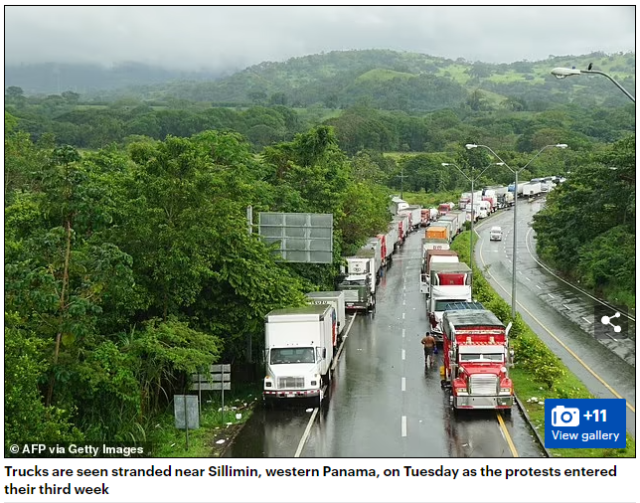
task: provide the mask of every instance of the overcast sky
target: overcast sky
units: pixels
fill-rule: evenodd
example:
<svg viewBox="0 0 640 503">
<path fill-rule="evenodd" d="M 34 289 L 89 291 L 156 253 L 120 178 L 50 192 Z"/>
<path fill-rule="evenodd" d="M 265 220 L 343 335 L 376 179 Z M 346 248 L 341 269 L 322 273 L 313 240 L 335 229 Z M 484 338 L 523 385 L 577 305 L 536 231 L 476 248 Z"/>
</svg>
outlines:
<svg viewBox="0 0 640 503">
<path fill-rule="evenodd" d="M 369 7 L 353 6 L 287 7 L 131 7 L 117 6 L 89 7 L 5 7 L 5 63 L 73 62 L 110 64 L 127 61 L 155 64 L 174 69 L 238 69 L 265 61 L 283 61 L 289 58 L 335 50 L 368 49 L 386 49 L 415 52 L 454 59 L 461 57 L 469 61 L 504 62 L 545 59 L 549 56 L 580 55 L 595 51 L 614 52 L 635 51 L 635 8 L 583 6 L 555 7 Z"/>
</svg>

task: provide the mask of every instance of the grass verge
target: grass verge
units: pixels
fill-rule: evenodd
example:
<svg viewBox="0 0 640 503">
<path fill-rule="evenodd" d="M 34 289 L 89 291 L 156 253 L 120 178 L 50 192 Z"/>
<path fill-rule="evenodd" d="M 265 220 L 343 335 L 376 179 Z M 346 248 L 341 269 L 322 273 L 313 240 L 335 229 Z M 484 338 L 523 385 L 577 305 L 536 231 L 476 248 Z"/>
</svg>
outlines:
<svg viewBox="0 0 640 503">
<path fill-rule="evenodd" d="M 478 267 L 472 264 L 474 278 L 473 287 L 473 296 L 505 323 L 512 321 L 511 340 L 515 355 L 515 366 L 510 373 L 517 394 L 531 419 L 532 425 L 544 440 L 544 403 L 545 399 L 594 398 L 583 384 L 538 337 L 526 324 L 517 313 L 515 321 L 511 317 L 510 306 L 495 292 Z M 622 449 L 549 449 L 550 454 L 555 457 L 594 457 L 598 458 L 619 457 L 636 457 L 635 440 L 627 434 L 626 448 Z M 451 247 L 459 256 L 461 261 L 470 264 L 469 247 L 470 232 L 465 231 L 456 238 Z"/>
<path fill-rule="evenodd" d="M 532 380 L 529 372 L 516 367 L 510 372 L 517 393 L 531 420 L 533 426 L 544 440 L 545 413 L 544 408 L 544 401 L 549 398 L 593 398 L 580 380 L 565 367 L 565 374 L 555 381 L 551 390 L 545 386 Z M 555 457 L 635 457 L 635 440 L 627 433 L 627 440 L 625 449 L 548 449 L 551 455 Z"/>
<path fill-rule="evenodd" d="M 220 455 L 251 415 L 255 404 L 260 396 L 260 389 L 257 384 L 239 385 L 234 392 L 225 394 L 225 410 L 223 415 L 220 392 L 203 392 L 203 401 L 200 419 L 200 428 L 196 430 L 189 430 L 189 446 L 187 450 L 185 430 L 179 430 L 175 428 L 172 408 L 165 413 L 155 428 L 153 439 L 154 448 L 153 457 L 216 457 Z"/>
</svg>

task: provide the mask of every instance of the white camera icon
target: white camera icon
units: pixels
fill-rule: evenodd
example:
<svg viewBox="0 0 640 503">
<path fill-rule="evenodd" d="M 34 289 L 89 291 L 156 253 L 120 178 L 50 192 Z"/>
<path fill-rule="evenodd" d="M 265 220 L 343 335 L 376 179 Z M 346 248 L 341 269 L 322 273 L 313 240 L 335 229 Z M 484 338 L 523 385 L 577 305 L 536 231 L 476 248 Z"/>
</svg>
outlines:
<svg viewBox="0 0 640 503">
<path fill-rule="evenodd" d="M 572 408 L 561 406 L 557 406 L 552 409 L 551 414 L 552 426 L 557 427 L 577 427 L 580 423 L 580 410 L 577 408 Z"/>
</svg>

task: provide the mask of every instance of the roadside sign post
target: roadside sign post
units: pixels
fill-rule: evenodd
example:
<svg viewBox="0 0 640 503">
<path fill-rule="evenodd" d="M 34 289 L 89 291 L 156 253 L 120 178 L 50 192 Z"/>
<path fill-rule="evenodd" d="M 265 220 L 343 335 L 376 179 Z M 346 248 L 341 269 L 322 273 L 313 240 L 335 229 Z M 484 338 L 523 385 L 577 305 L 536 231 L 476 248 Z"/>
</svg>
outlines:
<svg viewBox="0 0 640 503">
<path fill-rule="evenodd" d="M 198 397 L 194 395 L 188 395 L 174 395 L 174 407 L 175 427 L 178 429 L 185 429 L 186 439 L 186 448 L 188 451 L 189 445 L 189 437 L 188 433 L 189 429 L 194 430 L 199 428 L 199 405 Z"/>
<path fill-rule="evenodd" d="M 221 391 L 222 415 L 223 422 L 224 422 L 225 412 L 224 392 L 231 389 L 231 364 L 217 364 L 209 366 L 209 373 L 200 373 L 191 375 L 193 384 L 188 388 L 191 390 L 197 390 L 201 399 L 201 391 Z"/>
</svg>

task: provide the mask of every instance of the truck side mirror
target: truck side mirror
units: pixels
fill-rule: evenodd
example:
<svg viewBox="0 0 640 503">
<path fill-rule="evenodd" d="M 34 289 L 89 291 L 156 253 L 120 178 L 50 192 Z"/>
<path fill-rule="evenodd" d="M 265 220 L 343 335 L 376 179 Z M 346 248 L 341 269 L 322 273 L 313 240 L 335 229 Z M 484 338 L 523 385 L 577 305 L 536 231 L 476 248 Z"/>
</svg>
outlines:
<svg viewBox="0 0 640 503">
<path fill-rule="evenodd" d="M 322 351 L 322 359 L 326 359 L 327 355 L 327 351 L 326 348 L 323 348 Z"/>
<path fill-rule="evenodd" d="M 267 362 L 268 358 L 268 354 L 269 350 L 268 349 L 264 349 L 262 353 L 262 363 L 265 364 Z"/>
</svg>

